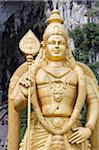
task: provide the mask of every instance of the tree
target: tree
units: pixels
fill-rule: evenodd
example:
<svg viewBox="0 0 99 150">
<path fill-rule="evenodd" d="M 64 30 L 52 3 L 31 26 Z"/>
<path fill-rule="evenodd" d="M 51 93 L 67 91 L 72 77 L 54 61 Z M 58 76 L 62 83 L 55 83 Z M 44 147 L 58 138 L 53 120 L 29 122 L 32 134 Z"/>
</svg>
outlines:
<svg viewBox="0 0 99 150">
<path fill-rule="evenodd" d="M 99 61 L 98 59 L 97 61 L 97 55 L 99 55 L 99 49 L 98 51 L 99 47 L 99 25 L 95 23 L 89 23 L 85 25 L 84 25 L 81 27 L 75 29 L 69 32 L 70 36 L 71 37 L 73 38 L 75 46 L 74 56 L 76 60 L 83 62 L 91 67 L 92 69 L 95 73 L 99 81 L 99 74 L 98 76 L 99 72 L 98 67 L 99 67 L 99 63 L 98 62 L 96 66 L 95 64 L 98 60 Z"/>
</svg>

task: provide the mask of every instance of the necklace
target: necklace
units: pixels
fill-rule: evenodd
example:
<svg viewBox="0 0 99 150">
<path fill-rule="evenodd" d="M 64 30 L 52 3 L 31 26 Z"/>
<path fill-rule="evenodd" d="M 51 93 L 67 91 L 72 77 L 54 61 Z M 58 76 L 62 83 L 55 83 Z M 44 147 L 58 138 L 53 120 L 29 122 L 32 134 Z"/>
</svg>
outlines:
<svg viewBox="0 0 99 150">
<path fill-rule="evenodd" d="M 49 87 L 52 94 L 54 98 L 54 101 L 59 102 L 61 102 L 64 96 L 64 92 L 66 87 L 64 83 L 58 80 L 57 81 L 51 82 Z"/>
<path fill-rule="evenodd" d="M 61 74 L 59 70 L 60 70 L 60 68 L 56 68 L 56 66 L 53 70 L 53 68 L 49 68 L 49 66 L 46 67 L 42 68 L 46 73 L 54 77 L 55 78 L 60 78 L 64 76 L 70 72 L 71 70 L 71 68 L 65 68 L 67 69 L 63 68 L 61 69 L 65 71 L 61 71 L 63 72 Z"/>
<path fill-rule="evenodd" d="M 63 100 L 65 91 L 69 84 L 70 80 L 70 74 L 68 74 L 64 81 L 61 81 L 61 77 L 56 77 L 56 79 L 54 75 L 54 80 L 52 81 L 51 77 L 53 76 L 47 72 L 46 73 L 48 77 L 50 82 L 49 85 L 49 89 L 52 94 L 50 95 L 53 95 L 54 101 L 58 103 L 62 101 Z"/>
</svg>

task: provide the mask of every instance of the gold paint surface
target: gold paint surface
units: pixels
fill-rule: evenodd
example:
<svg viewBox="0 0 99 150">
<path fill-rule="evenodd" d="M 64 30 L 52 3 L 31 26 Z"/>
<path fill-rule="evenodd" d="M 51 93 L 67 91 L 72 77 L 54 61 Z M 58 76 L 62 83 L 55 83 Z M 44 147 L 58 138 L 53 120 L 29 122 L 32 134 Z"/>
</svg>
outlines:
<svg viewBox="0 0 99 150">
<path fill-rule="evenodd" d="M 48 25 L 44 32 L 42 46 L 40 49 L 40 43 L 34 34 L 30 31 L 23 37 L 20 43 L 20 49 L 26 54 L 35 55 L 39 51 L 38 55 L 31 65 L 31 79 L 29 78 L 27 68 L 27 63 L 24 64 L 17 69 L 12 78 L 10 82 L 9 93 L 9 125 L 8 142 L 9 150 L 28 150 L 27 144 L 28 142 L 28 131 L 27 129 L 22 141 L 19 147 L 20 137 L 20 116 L 21 110 L 27 107 L 28 99 L 28 87 L 30 90 L 31 102 L 33 109 L 31 113 L 30 132 L 30 150 L 93 150 L 98 150 L 99 146 L 99 126 L 97 122 L 98 121 L 99 101 L 99 95 L 97 82 L 95 77 L 92 71 L 85 65 L 75 60 L 69 47 L 68 40 L 69 39 L 68 34 L 64 29 L 62 25 L 63 21 L 60 17 L 58 10 L 54 10 L 51 16 L 48 20 Z M 80 119 L 81 119 L 80 113 L 85 102 L 87 105 L 87 118 L 85 127 L 82 127 Z M 91 144 L 89 140 L 89 139 L 91 139 Z M 95 127 L 97 123 L 97 127 Z"/>
</svg>

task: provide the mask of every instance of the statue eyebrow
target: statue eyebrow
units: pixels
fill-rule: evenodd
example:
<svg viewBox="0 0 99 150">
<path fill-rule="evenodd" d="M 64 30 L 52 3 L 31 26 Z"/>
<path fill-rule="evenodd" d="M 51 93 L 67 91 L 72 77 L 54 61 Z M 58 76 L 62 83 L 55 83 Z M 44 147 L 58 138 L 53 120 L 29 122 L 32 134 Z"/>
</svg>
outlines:
<svg viewBox="0 0 99 150">
<path fill-rule="evenodd" d="M 53 40 L 49 40 L 48 43 L 50 44 L 51 43 L 55 43 L 56 41 L 57 40 L 51 39 Z M 65 41 L 64 41 L 60 39 L 61 40 L 58 40 L 59 43 L 65 44 Z"/>
<path fill-rule="evenodd" d="M 65 41 L 60 40 L 59 43 L 61 44 L 65 44 Z"/>
<path fill-rule="evenodd" d="M 49 40 L 48 43 L 50 44 L 51 43 L 55 43 L 55 40 Z"/>
</svg>

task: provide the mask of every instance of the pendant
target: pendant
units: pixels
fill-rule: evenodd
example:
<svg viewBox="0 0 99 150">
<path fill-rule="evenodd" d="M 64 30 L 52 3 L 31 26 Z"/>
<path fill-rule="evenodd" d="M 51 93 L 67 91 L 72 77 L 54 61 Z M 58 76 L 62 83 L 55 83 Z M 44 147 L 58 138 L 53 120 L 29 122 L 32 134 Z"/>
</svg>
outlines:
<svg viewBox="0 0 99 150">
<path fill-rule="evenodd" d="M 54 97 L 54 101 L 59 102 L 61 102 L 64 96 L 65 85 L 61 82 L 57 81 L 58 82 L 52 82 L 50 85 L 50 89 Z"/>
</svg>

